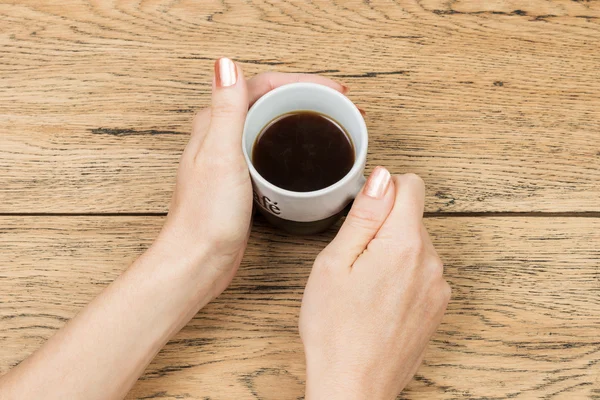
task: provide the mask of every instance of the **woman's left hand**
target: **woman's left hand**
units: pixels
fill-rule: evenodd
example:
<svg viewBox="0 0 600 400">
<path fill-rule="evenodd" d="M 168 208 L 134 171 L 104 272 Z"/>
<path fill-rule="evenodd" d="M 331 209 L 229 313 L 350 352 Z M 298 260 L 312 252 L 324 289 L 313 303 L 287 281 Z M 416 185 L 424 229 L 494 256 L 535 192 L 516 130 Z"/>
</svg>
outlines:
<svg viewBox="0 0 600 400">
<path fill-rule="evenodd" d="M 221 58 L 215 62 L 215 75 L 213 83 L 212 106 L 199 112 L 194 119 L 191 137 L 182 155 L 177 175 L 176 185 L 166 223 L 156 242 L 157 246 L 197 264 L 197 268 L 206 269 L 208 279 L 214 283 L 212 297 L 216 297 L 227 287 L 237 270 L 244 252 L 249 234 L 252 209 L 252 188 L 247 165 L 242 150 L 241 138 L 248 107 L 269 91 L 285 84 L 297 82 L 311 82 L 326 85 L 343 93 L 348 89 L 339 83 L 318 75 L 304 74 L 264 73 L 246 81 L 240 67 L 227 58 Z"/>
<path fill-rule="evenodd" d="M 284 84 L 301 81 L 320 83 L 341 91 L 345 88 L 329 79 L 312 75 L 265 73 L 245 82 L 241 69 L 227 58 L 216 61 L 211 108 L 201 111 L 194 120 L 191 138 L 181 157 L 175 188 L 166 222 L 155 243 L 120 276 L 36 352 L 0 378 L 0 399 L 119 399 L 123 398 L 161 347 L 195 315 L 201 307 L 225 289 L 237 270 L 247 242 L 252 210 L 252 188 L 241 144 L 242 131 L 249 105 L 269 91 Z"/>
</svg>

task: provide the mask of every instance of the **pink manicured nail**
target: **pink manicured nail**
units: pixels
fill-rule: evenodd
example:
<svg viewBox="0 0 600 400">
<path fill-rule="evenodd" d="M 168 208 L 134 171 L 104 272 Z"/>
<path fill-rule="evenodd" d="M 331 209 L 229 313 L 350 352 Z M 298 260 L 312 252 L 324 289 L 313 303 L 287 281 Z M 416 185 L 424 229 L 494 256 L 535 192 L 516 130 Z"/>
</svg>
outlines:
<svg viewBox="0 0 600 400">
<path fill-rule="evenodd" d="M 215 82 L 217 87 L 228 87 L 234 85 L 237 81 L 237 70 L 234 62 L 228 58 L 224 57 L 216 60 L 214 67 L 215 78 Z"/>
<path fill-rule="evenodd" d="M 378 166 L 373 171 L 367 181 L 363 190 L 363 193 L 368 196 L 373 198 L 378 199 L 382 198 L 386 191 L 389 185 L 391 179 L 391 175 L 386 168 Z"/>
</svg>

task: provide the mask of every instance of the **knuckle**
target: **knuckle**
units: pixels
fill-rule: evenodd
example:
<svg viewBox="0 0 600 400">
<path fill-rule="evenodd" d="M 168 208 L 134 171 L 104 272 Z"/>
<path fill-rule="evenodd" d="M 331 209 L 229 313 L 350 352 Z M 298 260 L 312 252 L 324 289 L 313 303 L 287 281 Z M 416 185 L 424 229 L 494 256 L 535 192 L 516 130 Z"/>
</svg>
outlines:
<svg viewBox="0 0 600 400">
<path fill-rule="evenodd" d="M 258 89 L 258 91 L 264 94 L 272 90 L 276 87 L 275 82 L 275 78 L 278 73 L 271 71 L 267 71 L 269 72 L 264 72 L 257 75 L 251 79 L 253 86 Z"/>
<path fill-rule="evenodd" d="M 325 249 L 319 253 L 315 260 L 315 266 L 318 266 L 320 269 L 325 270 L 329 270 L 335 266 L 336 264 L 336 258 L 331 252 L 326 249 Z"/>
<path fill-rule="evenodd" d="M 335 280 L 335 276 L 338 263 L 339 265 L 339 258 L 336 258 L 334 254 L 326 249 L 325 249 L 316 257 L 311 276 L 314 275 L 316 276 L 316 281 L 322 285 Z"/>
<path fill-rule="evenodd" d="M 372 229 L 374 226 L 379 225 L 379 218 L 378 213 L 374 211 L 367 208 L 355 207 L 351 209 L 351 210 L 347 218 L 348 223 L 353 227 L 361 229 Z"/>
<path fill-rule="evenodd" d="M 211 106 L 211 117 L 218 119 L 226 119 L 231 117 L 235 115 L 236 109 L 235 105 L 228 101 L 223 100 Z"/>
<path fill-rule="evenodd" d="M 434 259 L 432 262 L 435 268 L 441 272 L 444 268 L 444 264 L 442 260 L 437 256 L 436 255 Z"/>
<path fill-rule="evenodd" d="M 263 82 L 268 84 L 270 85 L 275 75 L 275 72 L 271 71 L 266 71 L 268 72 L 263 72 L 257 75 L 254 79 L 259 82 Z"/>
<path fill-rule="evenodd" d="M 441 278 L 443 274 L 443 265 L 442 261 L 438 258 L 435 258 L 435 259 L 429 262 L 428 265 L 428 270 L 433 278 Z"/>
<path fill-rule="evenodd" d="M 451 287 L 448 283 L 447 281 L 443 280 L 442 286 L 440 292 L 442 300 L 445 305 L 448 304 L 449 300 L 450 300 L 452 291 Z"/>
</svg>

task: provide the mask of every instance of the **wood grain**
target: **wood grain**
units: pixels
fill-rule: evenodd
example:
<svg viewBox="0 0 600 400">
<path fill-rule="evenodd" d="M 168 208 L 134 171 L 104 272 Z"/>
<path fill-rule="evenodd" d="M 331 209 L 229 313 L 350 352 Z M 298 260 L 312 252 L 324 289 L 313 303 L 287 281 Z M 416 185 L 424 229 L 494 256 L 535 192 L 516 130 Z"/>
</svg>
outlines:
<svg viewBox="0 0 600 400">
<path fill-rule="evenodd" d="M 445 272 L 454 292 L 443 323 L 430 346 L 425 362 L 404 394 L 402 399 L 600 399 L 600 218 L 440 217 L 425 220 L 446 267 Z M 303 352 L 296 328 L 302 292 L 315 256 L 333 236 L 333 231 L 313 237 L 301 238 L 279 234 L 259 221 L 253 232 L 241 270 L 227 291 L 192 320 L 160 353 L 127 398 L 145 399 L 289 399 L 302 398 L 304 377 Z M 0 217 L 0 374 L 16 364 L 44 342 L 149 245 L 161 226 L 162 217 L 8 217 Z"/>
<path fill-rule="evenodd" d="M 318 73 L 343 81 L 351 87 L 350 98 L 367 112 L 370 141 L 368 169 L 380 164 L 397 173 L 411 171 L 423 176 L 427 184 L 427 224 L 445 264 L 454 297 L 424 363 L 401 399 L 600 399 L 600 217 L 600 138 L 600 1 L 578 0 L 484 1 L 466 0 L 232 1 L 228 0 L 84 1 L 0 1 L 0 375 L 36 349 L 147 248 L 160 227 L 166 212 L 179 156 L 184 147 L 194 112 L 209 104 L 212 61 L 223 54 L 238 60 L 248 76 L 267 70 Z M 224 294 L 200 313 L 163 349 L 130 394 L 130 399 L 294 399 L 303 397 L 304 361 L 296 326 L 301 296 L 315 255 L 331 238 L 334 231 L 310 238 L 287 237 L 258 221 L 239 275 Z M 63 216 L 30 215 L 55 213 Z"/>
<path fill-rule="evenodd" d="M 211 64 L 217 56 L 227 55 L 239 61 L 249 75 L 268 70 L 320 73 L 348 83 L 352 100 L 366 110 L 370 136 L 369 169 L 381 163 L 395 172 L 413 171 L 422 175 L 428 184 L 427 208 L 428 212 L 573 212 L 600 211 L 600 51 L 600 2 L 555 0 L 509 1 L 440 0 L 293 1 L 128 1 L 106 2 L 77 0 L 54 2 L 4 0 L 0 7 L 0 213 L 159 213 L 166 212 L 178 158 L 186 142 L 192 114 L 209 102 Z"/>
</svg>

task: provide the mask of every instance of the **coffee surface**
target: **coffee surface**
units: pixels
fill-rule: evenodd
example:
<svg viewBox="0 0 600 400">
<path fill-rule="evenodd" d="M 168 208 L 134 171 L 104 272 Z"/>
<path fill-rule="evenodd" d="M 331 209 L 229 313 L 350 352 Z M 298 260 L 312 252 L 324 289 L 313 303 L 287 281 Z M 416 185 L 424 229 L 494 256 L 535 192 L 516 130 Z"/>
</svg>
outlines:
<svg viewBox="0 0 600 400">
<path fill-rule="evenodd" d="M 354 163 L 355 154 L 351 139 L 339 124 L 324 115 L 315 112 L 302 111 L 282 115 L 275 119 L 266 126 L 256 139 L 252 153 L 252 163 L 260 175 L 275 186 L 292 191 L 301 192 L 315 191 L 330 186 L 343 178 L 351 169 Z"/>
</svg>

